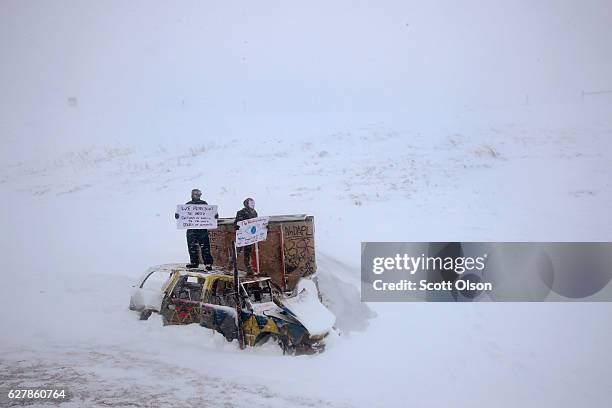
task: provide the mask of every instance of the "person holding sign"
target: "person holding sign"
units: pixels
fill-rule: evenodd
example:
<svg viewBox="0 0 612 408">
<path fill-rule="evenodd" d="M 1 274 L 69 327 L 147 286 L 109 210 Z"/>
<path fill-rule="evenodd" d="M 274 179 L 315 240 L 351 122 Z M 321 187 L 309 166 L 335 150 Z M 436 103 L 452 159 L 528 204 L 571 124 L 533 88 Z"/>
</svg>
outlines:
<svg viewBox="0 0 612 408">
<path fill-rule="evenodd" d="M 198 226 L 198 229 L 187 229 L 186 234 L 188 250 L 190 258 L 190 263 L 185 266 L 188 268 L 198 268 L 200 261 L 198 253 L 198 249 L 200 250 L 203 262 L 208 270 L 212 270 L 213 258 L 211 254 L 209 237 L 207 229 Z M 207 201 L 201 200 L 202 192 L 198 189 L 193 189 L 191 193 L 191 200 L 184 205 L 208 205 Z M 216 206 L 213 206 L 213 210 L 215 211 L 213 228 L 216 228 L 216 220 L 219 216 L 216 212 Z M 177 213 L 174 215 L 176 220 L 182 219 L 183 214 Z M 182 224 L 185 228 L 191 220 L 189 220 Z M 177 227 L 181 229 L 181 227 L 177 222 Z M 189 211 L 190 207 L 184 210 Z"/>
<path fill-rule="evenodd" d="M 243 201 L 243 208 L 237 212 L 236 217 L 234 222 L 235 230 L 239 230 L 238 222 L 241 221 L 258 217 L 257 211 L 255 209 L 255 202 L 253 198 L 248 198 Z M 247 275 L 253 275 L 253 269 L 251 263 L 251 258 L 254 245 L 252 244 L 243 247 L 239 247 L 237 252 L 240 252 L 241 248 L 244 248 L 244 266 L 247 272 Z"/>
</svg>

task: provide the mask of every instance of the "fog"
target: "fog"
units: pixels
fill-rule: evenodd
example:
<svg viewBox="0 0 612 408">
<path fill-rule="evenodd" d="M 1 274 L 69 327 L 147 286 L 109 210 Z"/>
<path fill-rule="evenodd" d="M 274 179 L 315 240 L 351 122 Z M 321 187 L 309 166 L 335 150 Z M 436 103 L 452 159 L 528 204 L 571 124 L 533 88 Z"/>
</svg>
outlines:
<svg viewBox="0 0 612 408">
<path fill-rule="evenodd" d="M 434 121 L 443 120 L 459 109 L 495 109 L 542 104 L 585 102 L 582 92 L 612 90 L 612 4 L 608 1 L 495 1 L 380 2 L 351 1 L 292 3 L 278 1 L 256 2 L 161 2 L 3 1 L 0 6 L 0 87 L 3 93 L 0 104 L 0 133 L 4 145 L 53 147 L 58 139 L 92 143 L 148 140 L 167 142 L 176 138 L 219 139 L 226 137 L 237 122 L 253 125 L 246 117 L 268 117 L 272 122 L 303 115 L 353 116 L 366 121 L 373 112 L 393 112 Z M 612 95 L 586 96 L 609 102 Z M 292 125 L 282 132 L 285 138 L 298 126 Z"/>
<path fill-rule="evenodd" d="M 68 385 L 77 406 L 217 406 L 281 407 L 294 406 L 383 406 L 568 407 L 609 405 L 611 303 L 468 303 L 369 303 L 359 301 L 360 242 L 454 242 L 610 241 L 612 229 L 610 168 L 612 149 L 612 1 L 604 1 L 285 2 L 123 1 L 0 1 L 0 194 L 5 210 L 0 212 L 0 277 L 0 382 L 18 388 Z M 139 276 L 151 265 L 188 262 L 184 232 L 176 229 L 174 210 L 196 186 L 223 217 L 233 217 L 246 196 L 255 198 L 259 215 L 308 213 L 316 218 L 317 272 L 320 286 L 342 332 L 320 356 L 284 358 L 276 348 L 244 351 L 196 325 L 164 327 L 158 314 L 143 322 L 128 307 L 129 295 Z"/>
</svg>

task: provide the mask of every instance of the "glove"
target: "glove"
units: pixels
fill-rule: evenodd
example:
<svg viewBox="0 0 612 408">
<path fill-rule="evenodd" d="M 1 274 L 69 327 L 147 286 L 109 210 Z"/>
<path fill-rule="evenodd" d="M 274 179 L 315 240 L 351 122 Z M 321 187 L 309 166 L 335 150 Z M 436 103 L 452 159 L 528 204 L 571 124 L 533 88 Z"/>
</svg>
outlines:
<svg viewBox="0 0 612 408">
<path fill-rule="evenodd" d="M 179 219 L 179 214 L 177 213 L 175 213 L 175 219 Z"/>
</svg>

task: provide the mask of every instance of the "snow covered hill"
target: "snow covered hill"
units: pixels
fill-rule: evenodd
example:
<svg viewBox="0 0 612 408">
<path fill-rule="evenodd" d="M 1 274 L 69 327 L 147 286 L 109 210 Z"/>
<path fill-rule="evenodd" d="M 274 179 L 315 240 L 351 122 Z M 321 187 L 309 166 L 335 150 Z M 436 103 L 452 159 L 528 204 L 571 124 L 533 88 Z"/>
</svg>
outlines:
<svg viewBox="0 0 612 408">
<path fill-rule="evenodd" d="M 490 122 L 480 128 L 466 120 L 452 129 L 411 129 L 391 120 L 285 138 L 281 130 L 268 127 L 269 133 L 256 137 L 208 137 L 188 148 L 145 144 L 94 145 L 39 159 L 27 153 L 4 163 L 0 171 L 3 202 L 1 314 L 1 377 L 4 385 L 65 384 L 75 395 L 71 405 L 111 404 L 149 406 L 178 401 L 178 405 L 215 404 L 221 397 L 229 406 L 383 406 L 455 404 L 461 406 L 600 406 L 606 397 L 611 310 L 608 304 L 364 304 L 359 303 L 359 243 L 363 240 L 609 240 L 612 220 L 607 209 L 612 192 L 609 179 L 611 123 L 602 115 L 576 122 L 558 120 L 546 126 L 531 119 L 545 116 L 531 108 L 498 119 L 489 114 Z M 192 187 L 201 187 L 207 200 L 220 206 L 221 216 L 232 216 L 245 196 L 254 196 L 261 214 L 308 213 L 314 214 L 323 297 L 337 315 L 341 333 L 321 356 L 284 357 L 274 348 L 240 351 L 219 336 L 198 327 L 163 327 L 158 317 L 142 323 L 127 307 L 130 287 L 148 265 L 187 260 L 183 231 L 176 231 L 173 219 L 174 204 L 187 200 Z"/>
<path fill-rule="evenodd" d="M 610 6 L 603 1 L 508 2 L 472 1 L 401 2 L 385 1 L 234 2 L 76 1 L 33 2 L 5 0 L 0 3 L 0 199 L 0 393 L 12 387 L 67 387 L 73 398 L 61 406 L 394 407 L 609 407 L 610 399 L 612 312 L 611 304 L 563 303 L 520 304 L 360 303 L 359 264 L 361 241 L 612 241 L 612 59 Z M 128 309 L 130 287 L 148 266 L 188 261 L 184 232 L 175 229 L 174 206 L 188 200 L 191 188 L 200 188 L 207 202 L 219 205 L 221 217 L 233 217 L 245 197 L 254 197 L 260 215 L 307 213 L 315 217 L 319 280 L 325 302 L 336 315 L 339 332 L 321 355 L 288 357 L 271 348 L 241 350 L 200 326 L 163 327 L 157 315 L 144 322 Z"/>
</svg>

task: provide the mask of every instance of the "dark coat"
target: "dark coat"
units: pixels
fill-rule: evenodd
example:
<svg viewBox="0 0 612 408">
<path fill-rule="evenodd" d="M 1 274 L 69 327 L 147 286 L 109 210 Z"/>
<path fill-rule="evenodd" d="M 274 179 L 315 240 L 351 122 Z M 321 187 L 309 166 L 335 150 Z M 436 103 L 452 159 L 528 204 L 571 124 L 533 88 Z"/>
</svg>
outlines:
<svg viewBox="0 0 612 408">
<path fill-rule="evenodd" d="M 197 204 L 204 205 L 208 205 L 208 203 L 206 201 L 202 200 L 191 200 L 187 202 L 186 205 L 191 204 Z M 187 232 L 192 231 L 204 231 L 202 230 L 189 230 L 188 228 Z M 203 230 L 206 231 L 208 230 Z M 207 235 L 207 232 L 206 233 Z"/>
<path fill-rule="evenodd" d="M 193 204 L 208 205 L 208 204 L 206 201 L 202 200 L 189 200 L 185 205 Z M 175 219 L 178 219 L 179 217 L 178 213 L 175 213 Z M 192 231 L 197 231 L 199 230 L 194 230 L 188 229 L 187 232 Z"/>
<path fill-rule="evenodd" d="M 213 258 L 210 249 L 210 242 L 208 232 L 206 229 L 187 229 L 186 233 L 188 249 L 191 264 L 198 264 L 199 262 L 197 248 L 200 247 L 202 258 L 205 265 L 213 265 Z M 209 205 L 205 200 L 191 200 L 185 204 L 192 204 Z"/>
<path fill-rule="evenodd" d="M 208 205 L 208 203 L 206 201 L 202 200 L 191 200 L 187 202 L 186 205 L 191 204 L 197 204 Z"/>
<path fill-rule="evenodd" d="M 240 221 L 258 217 L 257 211 L 248 207 L 246 201 L 248 200 L 246 200 L 242 203 L 244 204 L 244 208 L 243 208 L 237 212 L 234 223 L 235 229 L 238 230 L 239 228 L 237 224 Z"/>
</svg>

